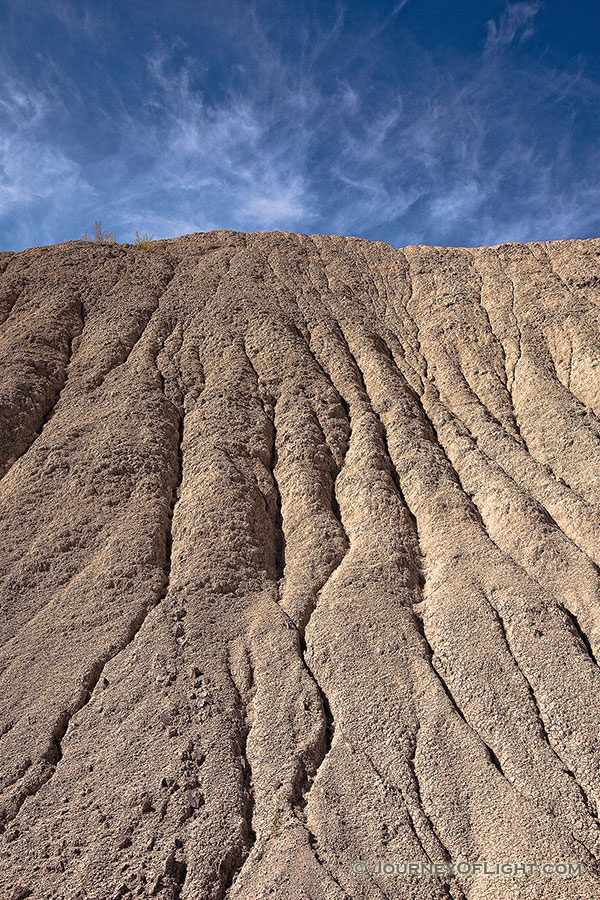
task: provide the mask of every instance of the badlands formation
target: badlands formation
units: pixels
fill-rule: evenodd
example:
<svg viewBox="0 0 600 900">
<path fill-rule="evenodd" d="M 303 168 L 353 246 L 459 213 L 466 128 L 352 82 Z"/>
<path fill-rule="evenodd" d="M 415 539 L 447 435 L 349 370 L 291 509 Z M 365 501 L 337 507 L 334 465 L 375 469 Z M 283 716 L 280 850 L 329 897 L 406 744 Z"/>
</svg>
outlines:
<svg viewBox="0 0 600 900">
<path fill-rule="evenodd" d="M 215 232 L 139 246 L 77 242 L 0 255 L 0 892 L 8 900 L 222 900 L 543 900 L 591 900 L 600 894 L 600 240 L 513 244 L 488 249 L 404 248 L 341 237 Z"/>
</svg>

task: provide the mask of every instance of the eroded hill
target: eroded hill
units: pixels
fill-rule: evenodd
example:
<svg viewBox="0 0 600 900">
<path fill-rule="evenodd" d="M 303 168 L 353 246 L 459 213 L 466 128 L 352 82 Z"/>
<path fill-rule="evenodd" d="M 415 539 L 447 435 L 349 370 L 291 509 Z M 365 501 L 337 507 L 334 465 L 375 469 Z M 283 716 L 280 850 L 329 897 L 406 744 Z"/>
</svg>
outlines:
<svg viewBox="0 0 600 900">
<path fill-rule="evenodd" d="M 518 244 L 472 250 L 389 246 L 349 238 L 219 232 L 154 243 L 151 250 L 77 242 L 0 256 L 0 808 L 2 897 L 55 900 L 154 897 L 160 900 L 306 900 L 564 898 L 584 900 L 600 895 L 600 574 L 600 240 Z M 437 877 L 378 873 L 378 865 L 460 862 L 497 864 L 577 863 L 581 875 L 458 874 Z"/>
</svg>

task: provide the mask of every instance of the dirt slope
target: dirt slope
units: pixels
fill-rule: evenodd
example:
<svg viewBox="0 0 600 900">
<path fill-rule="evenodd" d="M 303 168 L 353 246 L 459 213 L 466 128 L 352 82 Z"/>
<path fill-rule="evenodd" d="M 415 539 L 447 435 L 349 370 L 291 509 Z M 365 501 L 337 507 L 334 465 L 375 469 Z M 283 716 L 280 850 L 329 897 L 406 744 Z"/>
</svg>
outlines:
<svg viewBox="0 0 600 900">
<path fill-rule="evenodd" d="M 600 895 L 600 329 L 600 241 L 512 244 L 490 249 L 394 248 L 351 238 L 219 232 L 155 243 L 148 253 L 130 246 L 74 242 L 0 257 L 0 897 L 56 900 L 155 897 L 161 900 L 372 900 L 498 900 L 502 898 L 587 900 Z M 430 862 L 464 864 L 448 877 L 390 874 L 389 866 Z M 477 862 L 533 867 L 491 875 L 468 867 Z M 545 863 L 581 865 L 581 874 L 542 874 Z"/>
</svg>

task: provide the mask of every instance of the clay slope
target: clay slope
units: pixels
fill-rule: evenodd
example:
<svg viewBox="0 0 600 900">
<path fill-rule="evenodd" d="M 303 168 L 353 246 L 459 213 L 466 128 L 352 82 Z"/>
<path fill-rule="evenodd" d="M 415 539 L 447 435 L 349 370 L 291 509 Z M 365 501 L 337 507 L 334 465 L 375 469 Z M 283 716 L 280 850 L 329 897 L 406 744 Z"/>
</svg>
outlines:
<svg viewBox="0 0 600 900">
<path fill-rule="evenodd" d="M 130 246 L 72 243 L 0 256 L 0 764 L 1 896 L 9 898 L 146 898 L 165 900 L 372 900 L 484 900 L 600 897 L 600 574 L 600 241 L 569 241 L 471 250 L 389 246 L 348 238 L 218 232 L 155 243 L 148 253 Z M 461 862 L 536 866 L 527 873 L 465 871 L 442 876 L 389 874 L 389 865 Z M 541 874 L 546 862 L 581 866 L 580 874 Z"/>
</svg>

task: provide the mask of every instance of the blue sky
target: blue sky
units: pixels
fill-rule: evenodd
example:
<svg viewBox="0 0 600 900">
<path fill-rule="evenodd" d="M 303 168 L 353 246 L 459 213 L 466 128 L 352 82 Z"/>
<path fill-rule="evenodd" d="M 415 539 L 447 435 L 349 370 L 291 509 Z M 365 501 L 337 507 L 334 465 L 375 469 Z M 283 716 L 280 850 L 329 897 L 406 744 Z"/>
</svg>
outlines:
<svg viewBox="0 0 600 900">
<path fill-rule="evenodd" d="M 515 240 L 600 236 L 600 3 L 550 0 L 396 0 L 329 2 L 314 0 L 204 0 L 118 0 L 0 0 L 0 249 L 16 249 L 77 238 L 98 219 L 121 241 L 133 241 L 136 229 L 161 238 L 216 228 L 353 234 L 401 246 L 412 243 L 473 246 Z"/>
</svg>

